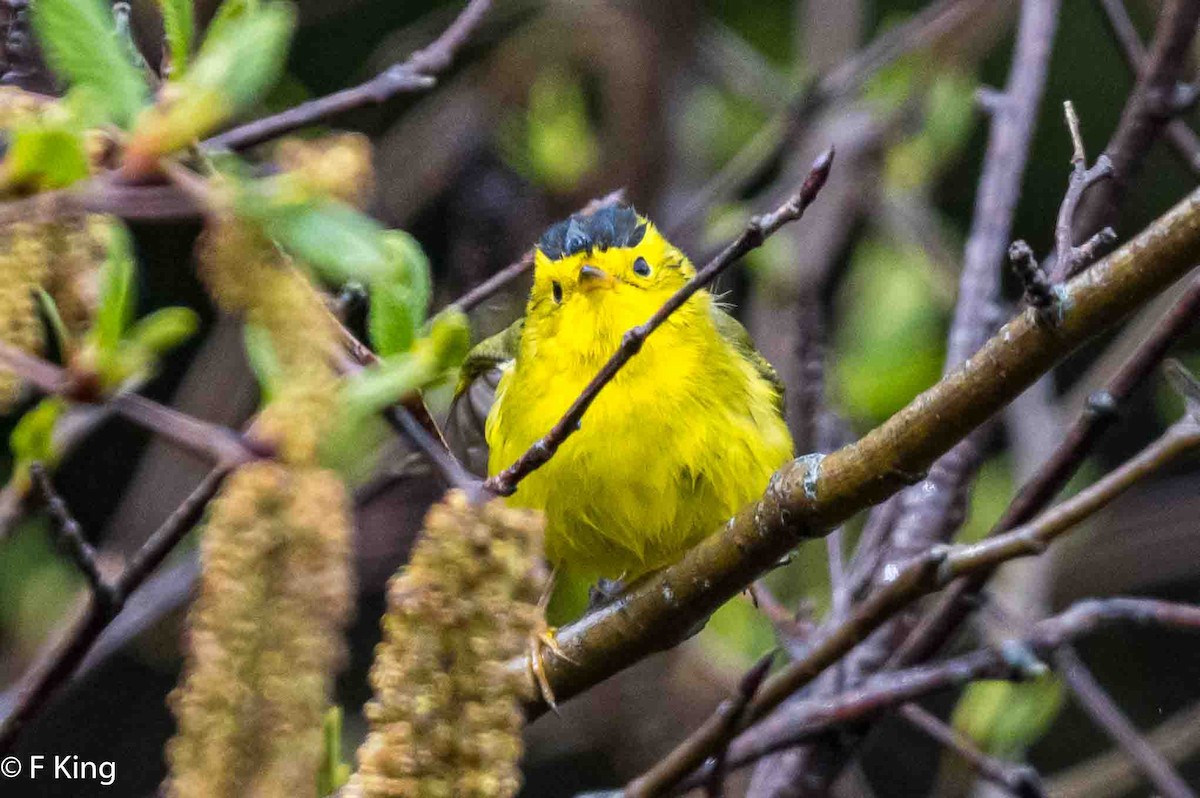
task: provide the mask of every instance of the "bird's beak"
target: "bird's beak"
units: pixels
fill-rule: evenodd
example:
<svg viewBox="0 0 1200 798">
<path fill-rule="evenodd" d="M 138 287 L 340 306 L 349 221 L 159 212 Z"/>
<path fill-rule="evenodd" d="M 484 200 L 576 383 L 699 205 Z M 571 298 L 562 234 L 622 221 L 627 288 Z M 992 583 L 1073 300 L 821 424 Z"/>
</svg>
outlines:
<svg viewBox="0 0 1200 798">
<path fill-rule="evenodd" d="M 605 287 L 612 287 L 616 282 L 614 277 L 605 271 L 597 267 L 590 265 L 585 265 L 581 267 L 579 274 L 579 285 L 582 290 L 589 291 L 593 289 Z"/>
</svg>

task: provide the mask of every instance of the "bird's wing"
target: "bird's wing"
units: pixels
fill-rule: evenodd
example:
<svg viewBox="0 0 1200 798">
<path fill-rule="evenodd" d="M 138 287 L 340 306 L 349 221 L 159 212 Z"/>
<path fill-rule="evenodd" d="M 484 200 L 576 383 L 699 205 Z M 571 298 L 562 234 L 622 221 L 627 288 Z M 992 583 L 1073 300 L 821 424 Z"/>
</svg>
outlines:
<svg viewBox="0 0 1200 798">
<path fill-rule="evenodd" d="M 470 350 L 461 367 L 459 379 L 446 423 L 445 435 L 450 448 L 471 471 L 480 475 L 486 474 L 488 454 L 485 432 L 486 419 L 492 405 L 503 365 L 516 357 L 524 321 L 523 317 L 504 330 L 480 342 Z"/>
<path fill-rule="evenodd" d="M 712 315 L 714 324 L 719 335 L 734 346 L 735 350 L 753 365 L 759 376 L 770 384 L 777 393 L 776 407 L 781 418 L 785 416 L 785 386 L 772 365 L 756 348 L 752 339 L 747 331 L 739 321 L 716 305 L 712 305 Z"/>
</svg>

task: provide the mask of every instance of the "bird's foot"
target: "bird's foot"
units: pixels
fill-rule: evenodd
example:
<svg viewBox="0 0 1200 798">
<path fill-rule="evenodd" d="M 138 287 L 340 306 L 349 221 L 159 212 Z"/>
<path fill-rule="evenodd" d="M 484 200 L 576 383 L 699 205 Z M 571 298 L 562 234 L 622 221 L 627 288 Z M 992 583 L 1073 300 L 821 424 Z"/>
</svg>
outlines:
<svg viewBox="0 0 1200 798">
<path fill-rule="evenodd" d="M 558 714 L 556 698 L 546 673 L 544 652 L 547 648 L 553 655 L 577 666 L 578 662 L 566 655 L 556 638 L 557 628 L 548 626 L 541 631 L 531 634 L 528 639 L 528 657 L 530 674 L 542 697 L 551 710 Z"/>
<path fill-rule="evenodd" d="M 595 585 L 589 586 L 587 612 L 591 612 L 601 608 L 611 603 L 625 591 L 626 585 L 622 579 L 614 579 L 600 578 Z"/>
</svg>

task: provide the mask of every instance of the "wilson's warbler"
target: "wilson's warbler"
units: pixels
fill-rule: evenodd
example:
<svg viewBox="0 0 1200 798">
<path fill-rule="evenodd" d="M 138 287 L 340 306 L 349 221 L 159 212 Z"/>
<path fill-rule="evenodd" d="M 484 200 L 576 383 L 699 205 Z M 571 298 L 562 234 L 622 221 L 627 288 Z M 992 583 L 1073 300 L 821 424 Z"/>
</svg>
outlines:
<svg viewBox="0 0 1200 798">
<path fill-rule="evenodd" d="M 509 503 L 543 510 L 547 515 L 546 554 L 551 564 L 575 577 L 630 580 L 668 564 L 763 492 L 772 473 L 792 455 L 793 444 L 782 416 L 783 388 L 773 368 L 755 349 L 745 329 L 703 289 L 672 315 L 597 398 L 577 430 L 546 465 L 524 478 Z M 645 321 L 696 272 L 690 260 L 629 206 L 609 205 L 588 216 L 576 215 L 550 228 L 536 246 L 533 283 L 524 318 L 474 348 L 464 366 L 458 398 L 477 377 L 498 368 L 500 376 L 485 427 L 489 475 L 509 466 L 534 442 L 547 433 L 618 346 L 624 332 Z"/>
</svg>

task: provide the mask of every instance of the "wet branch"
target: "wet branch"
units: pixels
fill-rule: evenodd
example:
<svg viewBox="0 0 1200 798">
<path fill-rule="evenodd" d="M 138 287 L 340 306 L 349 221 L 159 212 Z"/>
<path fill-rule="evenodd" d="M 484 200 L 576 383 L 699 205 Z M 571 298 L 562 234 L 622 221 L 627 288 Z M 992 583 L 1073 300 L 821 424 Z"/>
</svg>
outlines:
<svg viewBox="0 0 1200 798">
<path fill-rule="evenodd" d="M 551 656 L 545 660 L 547 676 L 560 700 L 572 696 L 654 652 L 672 646 L 714 610 L 771 567 L 801 540 L 817 537 L 855 513 L 892 494 L 1086 340 L 1108 328 L 1189 271 L 1200 259 L 1200 191 L 1195 192 L 1125 245 L 1061 289 L 1068 302 L 1061 323 L 1046 329 L 1025 313 L 1011 321 L 970 360 L 861 440 L 827 456 L 803 458 L 788 464 L 775 474 L 764 496 L 670 566 L 633 587 L 617 601 L 559 630 L 558 640 L 569 660 Z M 805 679 L 816 675 L 901 606 L 879 603 L 898 595 L 896 584 L 870 598 L 832 635 L 814 646 L 810 657 L 789 667 L 814 669 Z M 538 715 L 546 706 L 530 693 L 527 698 L 526 714 Z M 509 670 L 527 672 L 523 657 L 509 662 Z"/>
</svg>

